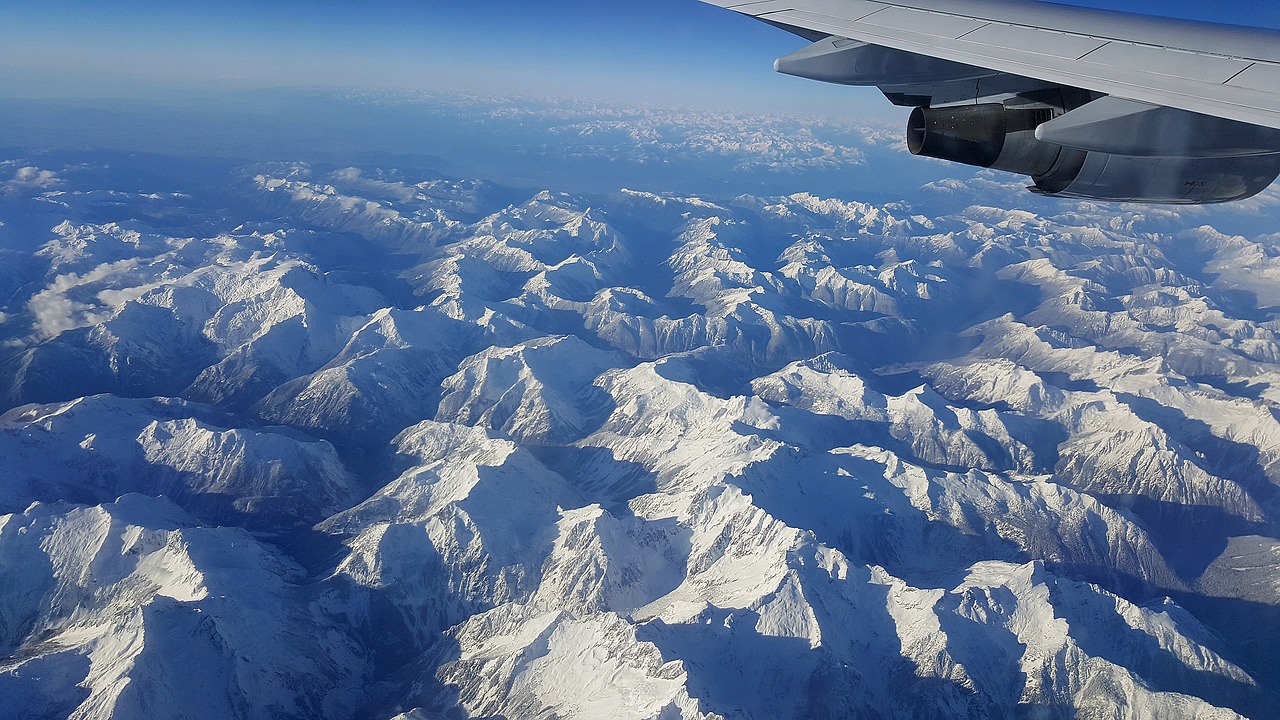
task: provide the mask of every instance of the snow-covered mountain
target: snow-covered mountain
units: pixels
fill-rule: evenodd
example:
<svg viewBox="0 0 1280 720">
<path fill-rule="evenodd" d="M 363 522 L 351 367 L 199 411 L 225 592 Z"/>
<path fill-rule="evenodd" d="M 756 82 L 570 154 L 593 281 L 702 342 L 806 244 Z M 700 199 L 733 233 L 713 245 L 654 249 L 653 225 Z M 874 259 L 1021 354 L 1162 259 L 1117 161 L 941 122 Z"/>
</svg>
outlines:
<svg viewBox="0 0 1280 720">
<path fill-rule="evenodd" d="M 131 174 L 123 155 L 114 167 L 3 162 L 0 222 L 0 717 L 151 718 L 1133 718 L 1280 718 L 1280 285 L 1280 234 L 1228 232 L 1276 217 L 1275 192 L 1239 209 L 1161 210 L 1041 201 L 987 175 L 902 190 L 903 202 L 812 195 L 699 196 L 634 190 L 576 195 L 392 171 L 271 162 L 228 172 L 211 211 L 207 184 Z M 600 142 L 631 126 L 636 157 L 710 147 L 737 157 L 742 141 L 688 128 L 669 144 L 671 117 L 623 122 L 604 116 L 562 119 L 558 132 Z M 771 163 L 862 163 L 860 155 L 808 137 L 791 147 L 763 128 L 750 152 Z"/>
</svg>

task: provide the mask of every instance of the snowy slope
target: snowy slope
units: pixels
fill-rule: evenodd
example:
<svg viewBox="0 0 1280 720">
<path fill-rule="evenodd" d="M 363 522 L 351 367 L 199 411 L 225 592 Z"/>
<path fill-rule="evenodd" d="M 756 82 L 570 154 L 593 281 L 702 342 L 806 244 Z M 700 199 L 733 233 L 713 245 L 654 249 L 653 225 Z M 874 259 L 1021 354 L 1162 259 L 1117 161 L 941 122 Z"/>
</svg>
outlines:
<svg viewBox="0 0 1280 720">
<path fill-rule="evenodd" d="M 1280 319 L 1273 287 L 1280 236 L 1232 234 L 1272 208 L 1194 210 L 1190 220 L 1156 210 L 1044 202 L 986 175 L 906 189 L 899 203 L 800 194 L 703 198 L 627 189 L 607 196 L 515 189 L 385 168 L 275 163 L 236 169 L 210 215 L 195 183 L 139 192 L 119 168 L 1 163 L 0 172 L 47 180 L 0 197 L 0 517 L 0 718 L 743 718 L 1280 718 L 1280 573 Z M 672 159 L 693 146 L 734 160 L 759 152 L 778 168 L 860 163 L 858 154 L 727 118 L 720 136 L 690 120 L 673 145 L 668 114 L 620 124 L 606 115 L 564 120 L 555 132 L 599 134 L 630 149 L 618 157 Z"/>
<path fill-rule="evenodd" d="M 0 572 L 6 592 L 0 600 L 5 657 L 0 682 L 6 698 L 4 713 L 11 717 L 67 716 L 72 718 L 293 717 L 353 713 L 363 699 L 358 676 L 350 674 L 360 655 L 354 636 L 334 629 L 316 633 L 324 618 L 308 608 L 309 589 L 299 585 L 300 570 L 237 528 L 204 528 L 167 500 L 127 494 L 114 503 L 76 508 L 38 503 L 0 521 Z"/>
</svg>

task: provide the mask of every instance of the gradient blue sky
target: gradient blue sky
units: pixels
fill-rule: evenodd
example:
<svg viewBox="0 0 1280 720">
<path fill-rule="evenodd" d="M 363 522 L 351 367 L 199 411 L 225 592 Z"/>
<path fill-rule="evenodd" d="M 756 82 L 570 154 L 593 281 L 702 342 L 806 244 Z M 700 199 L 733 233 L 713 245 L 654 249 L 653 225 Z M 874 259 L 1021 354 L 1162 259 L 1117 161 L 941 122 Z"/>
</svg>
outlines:
<svg viewBox="0 0 1280 720">
<path fill-rule="evenodd" d="M 694 0 L 555 0 L 551 2 L 500 0 L 397 0 L 354 2 L 347 0 L 223 0 L 219 2 L 63 0 L 7 0 L 0 9 L 0 90 L 9 95 L 107 92 L 158 81 L 185 84 L 227 83 L 441 89 L 702 104 L 775 105 L 781 102 L 813 107 L 846 103 L 853 97 L 873 97 L 772 74 L 771 60 L 804 44 L 789 34 Z M 1073 0 L 1079 4 L 1191 18 L 1280 27 L 1280 6 L 1273 2 L 1204 3 L 1181 0 Z"/>
</svg>

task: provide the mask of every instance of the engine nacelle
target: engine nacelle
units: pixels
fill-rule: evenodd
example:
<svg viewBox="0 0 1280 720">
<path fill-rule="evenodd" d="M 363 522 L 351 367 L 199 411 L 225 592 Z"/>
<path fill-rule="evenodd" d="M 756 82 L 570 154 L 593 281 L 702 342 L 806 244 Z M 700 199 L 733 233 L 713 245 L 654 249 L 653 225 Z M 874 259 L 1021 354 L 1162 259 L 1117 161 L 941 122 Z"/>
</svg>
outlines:
<svg viewBox="0 0 1280 720">
<path fill-rule="evenodd" d="M 1126 202 L 1189 204 L 1203 204 L 1227 202 L 1251 197 L 1270 186 L 1280 175 L 1280 154 L 1217 158 L 1141 157 L 1089 152 L 1082 166 L 1071 181 L 1060 179 L 1051 185 L 1038 182 L 1032 191 L 1050 195 Z"/>
<path fill-rule="evenodd" d="M 778 59 L 774 65 L 776 72 L 831 83 L 860 86 L 877 86 L 969 80 L 994 76 L 997 72 L 835 36 L 826 38 L 796 52 Z"/>
<path fill-rule="evenodd" d="M 995 103 L 941 108 L 917 108 L 912 112 L 907 131 L 908 150 L 915 154 L 1030 176 L 1034 184 L 1031 190 L 1040 194 L 1124 202 L 1199 204 L 1225 202 L 1247 198 L 1263 191 L 1280 176 L 1280 154 L 1227 157 L 1140 157 L 1074 149 L 1036 139 L 1035 129 L 1055 116 L 1054 110 L 1045 108 L 1012 108 Z"/>
<path fill-rule="evenodd" d="M 1054 117 L 1054 110 L 1047 108 L 1008 108 L 998 103 L 983 104 L 937 108 L 916 107 L 913 111 L 908 122 L 907 143 L 910 153 L 981 167 L 991 168 L 1031 176 L 1038 186 L 1054 187 L 1075 177 L 1085 160 L 1086 153 L 1035 139 L 1035 128 Z"/>
</svg>

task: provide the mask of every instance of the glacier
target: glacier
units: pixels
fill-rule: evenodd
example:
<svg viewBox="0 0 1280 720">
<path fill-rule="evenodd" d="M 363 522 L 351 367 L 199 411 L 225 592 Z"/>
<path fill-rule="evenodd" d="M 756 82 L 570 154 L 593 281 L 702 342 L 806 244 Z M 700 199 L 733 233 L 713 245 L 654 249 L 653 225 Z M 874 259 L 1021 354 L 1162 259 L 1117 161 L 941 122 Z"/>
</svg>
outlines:
<svg viewBox="0 0 1280 720">
<path fill-rule="evenodd" d="M 466 100 L 452 109 L 482 127 L 530 124 L 572 164 L 602 158 L 638 169 L 639 185 L 591 190 L 456 177 L 378 161 L 353 165 L 316 160 L 164 165 L 126 153 L 75 163 L 32 149 L 0 159 L 0 698 L 0 717 L 27 718 L 957 718 L 1280 718 L 1280 237 L 1275 189 L 1237 207 L 1182 210 L 1043 201 L 985 172 L 922 184 L 888 176 L 876 193 L 656 188 L 650 168 L 694 155 L 755 185 L 827 171 L 864 172 L 868 158 L 899 151 L 873 126 L 835 136 L 791 133 L 789 121 Z"/>
</svg>

